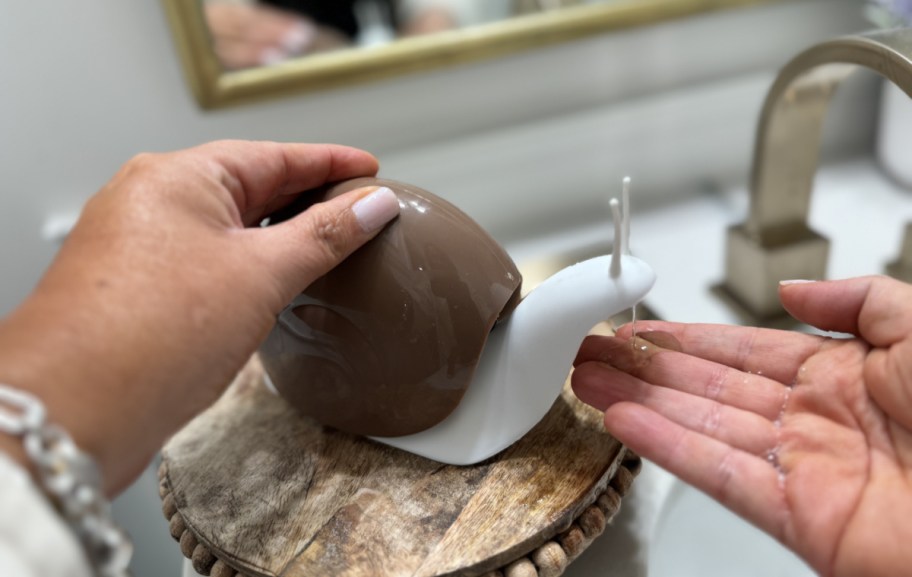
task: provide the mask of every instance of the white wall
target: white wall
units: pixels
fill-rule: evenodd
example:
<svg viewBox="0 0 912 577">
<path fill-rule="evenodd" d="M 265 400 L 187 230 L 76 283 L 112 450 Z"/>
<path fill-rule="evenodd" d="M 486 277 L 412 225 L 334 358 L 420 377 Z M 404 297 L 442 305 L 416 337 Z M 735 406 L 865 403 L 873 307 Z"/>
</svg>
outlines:
<svg viewBox="0 0 912 577">
<path fill-rule="evenodd" d="M 754 113 L 770 72 L 799 48 L 823 37 L 862 27 L 859 0 L 789 1 L 771 8 L 734 10 L 723 15 L 586 40 L 511 57 L 368 85 L 213 112 L 200 111 L 186 88 L 162 10 L 155 1 L 83 0 L 79 2 L 4 2 L 0 24 L 0 265 L 0 315 L 6 312 L 28 292 L 53 255 L 54 247 L 40 239 L 40 228 L 49 215 L 72 212 L 126 160 L 139 151 L 176 149 L 219 137 L 339 142 L 368 148 L 384 161 L 383 175 L 422 184 L 451 198 L 499 235 L 520 234 L 515 223 L 545 219 L 566 205 L 567 191 L 579 191 L 583 207 L 606 182 L 615 182 L 621 172 L 643 173 L 647 188 L 667 189 L 669 175 L 681 178 L 710 164 L 731 171 L 735 162 L 747 162 Z M 674 136 L 694 128 L 712 153 L 699 157 L 693 144 L 678 149 Z M 753 74 L 753 83 L 733 82 L 736 77 Z M 640 106 L 629 114 L 622 105 L 631 101 Z"/>
<path fill-rule="evenodd" d="M 739 180 L 747 173 L 755 117 L 773 72 L 800 48 L 826 37 L 863 28 L 860 0 L 802 0 L 759 9 L 746 9 L 582 41 L 510 57 L 384 82 L 212 112 L 200 111 L 186 88 L 160 5 L 155 1 L 85 0 L 78 2 L 7 2 L 0 13 L 0 305 L 0 315 L 10 310 L 31 288 L 52 257 L 55 247 L 41 239 L 41 227 L 51 215 L 72 213 L 131 156 L 141 151 L 174 149 L 217 138 L 242 138 L 339 142 L 368 148 L 382 159 L 383 175 L 420 184 L 451 198 L 503 240 L 524 238 L 555 226 L 587 220 L 624 174 L 634 174 L 640 199 L 667 197 L 702 182 Z M 138 541 L 138 576 L 176 574 L 177 551 L 158 512 L 154 475 L 148 473 L 117 506 Z M 838 154 L 857 152 L 870 145 L 873 82 L 847 94 L 854 114 L 838 114 L 829 128 L 829 149 Z"/>
</svg>

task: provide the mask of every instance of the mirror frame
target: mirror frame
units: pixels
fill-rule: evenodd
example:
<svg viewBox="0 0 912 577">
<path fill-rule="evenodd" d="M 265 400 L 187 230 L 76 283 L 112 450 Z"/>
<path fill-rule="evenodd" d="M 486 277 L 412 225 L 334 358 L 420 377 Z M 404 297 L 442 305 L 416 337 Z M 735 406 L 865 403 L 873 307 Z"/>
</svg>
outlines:
<svg viewBox="0 0 912 577">
<path fill-rule="evenodd" d="M 182 62 L 185 76 L 198 103 L 203 109 L 213 109 L 269 98 L 366 82 L 509 54 L 615 30 L 648 25 L 722 9 L 776 2 L 784 0 L 624 0 L 603 4 L 588 4 L 419 37 L 410 37 L 377 48 L 344 50 L 294 58 L 274 65 L 233 71 L 224 70 L 211 47 L 211 40 L 200 0 L 162 0 Z"/>
</svg>

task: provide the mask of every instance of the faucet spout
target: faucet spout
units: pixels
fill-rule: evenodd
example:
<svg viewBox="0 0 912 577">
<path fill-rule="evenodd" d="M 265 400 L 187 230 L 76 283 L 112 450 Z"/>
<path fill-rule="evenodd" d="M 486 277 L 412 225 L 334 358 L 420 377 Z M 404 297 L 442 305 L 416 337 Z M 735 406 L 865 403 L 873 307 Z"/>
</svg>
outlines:
<svg viewBox="0 0 912 577">
<path fill-rule="evenodd" d="M 819 279 L 825 276 L 829 241 L 807 225 L 813 183 L 818 164 L 822 126 L 833 94 L 841 82 L 860 67 L 873 70 L 899 86 L 903 91 L 912 97 L 912 29 L 900 29 L 866 33 L 832 40 L 813 46 L 792 59 L 780 72 L 767 95 L 758 124 L 750 184 L 750 212 L 746 221 L 729 229 L 727 233 L 726 278 L 721 288 L 753 322 L 762 322 L 785 314 L 778 300 L 778 280 L 794 278 Z"/>
</svg>

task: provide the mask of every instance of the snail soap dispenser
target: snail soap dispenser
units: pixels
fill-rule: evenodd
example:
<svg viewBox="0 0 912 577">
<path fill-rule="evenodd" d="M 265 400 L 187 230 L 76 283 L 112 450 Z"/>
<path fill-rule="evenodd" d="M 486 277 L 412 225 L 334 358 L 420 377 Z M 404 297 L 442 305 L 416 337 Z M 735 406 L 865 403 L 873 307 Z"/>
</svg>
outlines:
<svg viewBox="0 0 912 577">
<path fill-rule="evenodd" d="M 514 443 L 543 418 L 558 397 L 581 340 L 594 325 L 636 304 L 649 292 L 656 278 L 648 264 L 626 253 L 627 223 L 626 180 L 623 206 L 613 199 L 615 246 L 613 255 L 592 259 L 561 270 L 520 300 L 521 276 L 509 255 L 484 229 L 452 204 L 418 187 L 385 179 L 359 178 L 330 187 L 324 199 L 367 185 L 387 186 L 398 195 L 401 215 L 372 240 L 327 274 L 316 281 L 283 310 L 259 352 L 271 387 L 302 413 L 330 426 L 448 464 L 467 465 L 487 459 Z"/>
</svg>

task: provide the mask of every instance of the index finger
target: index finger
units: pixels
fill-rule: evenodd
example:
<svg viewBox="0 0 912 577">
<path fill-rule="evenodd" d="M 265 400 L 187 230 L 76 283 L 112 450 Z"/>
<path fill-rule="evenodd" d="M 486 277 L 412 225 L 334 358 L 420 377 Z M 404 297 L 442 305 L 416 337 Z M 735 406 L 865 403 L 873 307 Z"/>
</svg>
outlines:
<svg viewBox="0 0 912 577">
<path fill-rule="evenodd" d="M 359 149 L 340 145 L 236 141 L 218 141 L 196 147 L 189 152 L 204 162 L 208 162 L 222 185 L 230 192 L 246 226 L 257 221 L 262 217 L 290 203 L 299 193 L 332 182 L 358 177 L 375 175 L 379 167 L 377 159 L 369 153 Z"/>
</svg>

